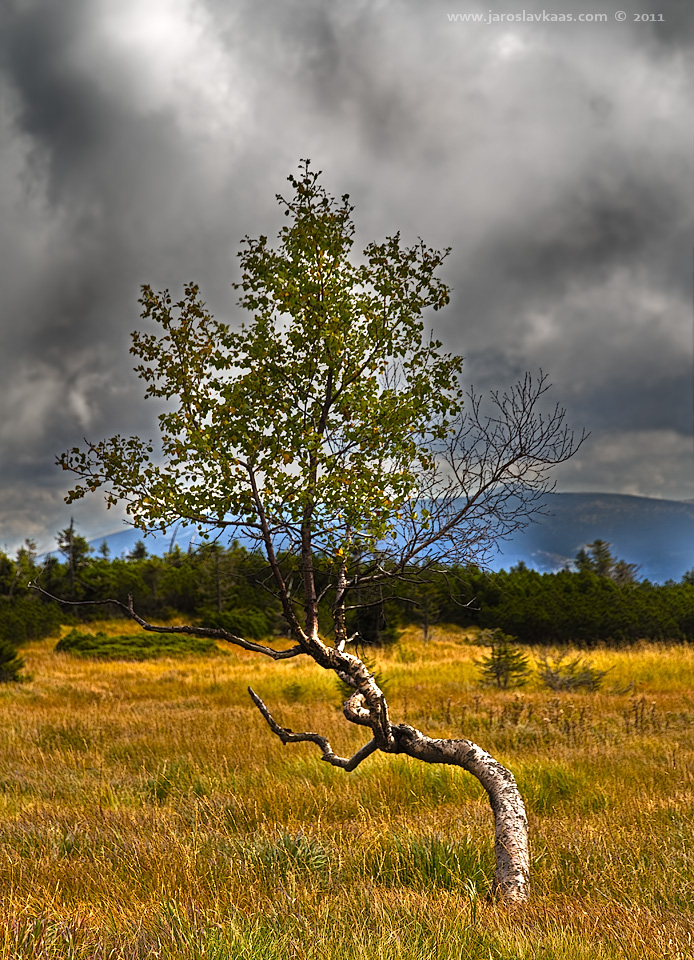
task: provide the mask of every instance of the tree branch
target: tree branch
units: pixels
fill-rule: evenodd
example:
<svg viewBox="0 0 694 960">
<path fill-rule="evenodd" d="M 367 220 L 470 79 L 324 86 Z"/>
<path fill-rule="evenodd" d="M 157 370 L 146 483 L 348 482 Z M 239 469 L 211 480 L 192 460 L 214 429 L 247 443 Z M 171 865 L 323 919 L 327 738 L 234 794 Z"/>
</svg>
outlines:
<svg viewBox="0 0 694 960">
<path fill-rule="evenodd" d="M 373 739 L 363 746 L 350 758 L 341 757 L 335 754 L 327 738 L 315 733 L 308 732 L 296 733 L 289 729 L 281 727 L 273 718 L 264 702 L 249 685 L 248 693 L 273 732 L 279 737 L 283 744 L 301 742 L 311 742 L 316 744 L 321 748 L 323 761 L 350 772 L 377 749 L 376 743 Z"/>
<path fill-rule="evenodd" d="M 63 605 L 83 606 L 113 604 L 120 608 L 128 617 L 138 623 L 146 631 L 158 633 L 176 633 L 205 638 L 222 640 L 252 652 L 261 653 L 275 660 L 289 659 L 307 652 L 298 644 L 289 649 L 277 651 L 265 645 L 246 640 L 220 628 L 195 627 L 188 625 L 161 626 L 148 623 L 134 611 L 131 594 L 127 605 L 116 599 L 109 599 L 94 601 L 68 601 L 55 596 L 47 592 L 35 581 L 31 581 L 28 586 L 46 597 Z"/>
<path fill-rule="evenodd" d="M 284 615 L 296 639 L 304 639 L 304 634 L 291 604 L 291 599 L 288 595 L 286 587 L 275 552 L 273 541 L 258 488 L 254 468 L 248 463 L 246 467 L 262 532 L 262 537 L 269 562 L 277 585 L 279 598 L 283 609 Z"/>
</svg>

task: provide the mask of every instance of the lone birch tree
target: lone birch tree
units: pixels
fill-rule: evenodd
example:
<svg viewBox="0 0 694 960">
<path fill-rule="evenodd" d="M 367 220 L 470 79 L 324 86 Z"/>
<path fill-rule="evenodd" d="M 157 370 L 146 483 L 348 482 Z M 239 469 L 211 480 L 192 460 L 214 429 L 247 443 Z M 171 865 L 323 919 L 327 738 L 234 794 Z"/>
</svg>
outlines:
<svg viewBox="0 0 694 960">
<path fill-rule="evenodd" d="M 80 478 L 65 500 L 69 503 L 103 487 L 108 505 L 123 501 L 134 525 L 146 532 L 183 521 L 215 535 L 223 530 L 252 539 L 266 557 L 293 645 L 281 649 L 218 629 L 186 624 L 162 627 L 146 622 L 130 604 L 125 611 L 146 630 L 214 637 L 279 661 L 304 655 L 342 679 L 353 691 L 344 704 L 344 718 L 368 731 L 368 741 L 351 757 L 338 756 L 321 733 L 291 731 L 280 724 L 255 690 L 248 693 L 273 732 L 283 743 L 314 742 L 327 763 L 350 772 L 376 751 L 458 766 L 477 777 L 487 792 L 495 819 L 496 893 L 506 900 L 525 900 L 529 889 L 529 857 L 526 813 L 513 774 L 468 739 L 433 739 L 409 725 L 392 721 L 384 693 L 361 658 L 349 651 L 348 614 L 375 589 L 447 560 L 483 563 L 500 539 L 525 526 L 541 509 L 550 468 L 571 456 L 578 446 L 558 406 L 543 412 L 546 379 L 527 376 L 504 394 L 492 394 L 487 410 L 476 393 L 461 386 L 462 358 L 445 352 L 440 342 L 424 332 L 423 312 L 447 305 L 450 290 L 435 274 L 448 254 L 424 245 L 404 246 L 398 234 L 368 245 L 359 261 L 350 260 L 354 229 L 348 194 L 338 200 L 327 193 L 308 161 L 302 161 L 289 198 L 276 196 L 288 219 L 273 249 L 265 236 L 244 239 L 240 253 L 239 304 L 253 319 L 236 329 L 211 317 L 192 282 L 176 304 L 169 293 L 142 287 L 142 316 L 151 330 L 133 333 L 131 348 L 148 397 L 164 400 L 158 444 L 120 435 L 64 453 L 57 462 Z M 330 609 L 330 629 L 319 629 L 319 606 Z"/>
</svg>

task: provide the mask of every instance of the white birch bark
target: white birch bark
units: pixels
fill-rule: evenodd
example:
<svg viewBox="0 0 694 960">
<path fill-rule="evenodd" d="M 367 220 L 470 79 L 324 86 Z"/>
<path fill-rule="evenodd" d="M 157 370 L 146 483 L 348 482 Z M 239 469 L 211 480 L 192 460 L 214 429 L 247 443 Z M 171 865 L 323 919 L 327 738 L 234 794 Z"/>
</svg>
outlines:
<svg viewBox="0 0 694 960">
<path fill-rule="evenodd" d="M 372 729 L 374 737 L 351 758 L 344 758 L 335 754 L 328 740 L 317 733 L 297 733 L 277 724 L 262 700 L 249 687 L 249 693 L 272 730 L 284 743 L 313 742 L 321 748 L 324 761 L 350 772 L 377 749 L 389 753 L 401 753 L 424 762 L 459 766 L 477 778 L 487 793 L 494 817 L 495 829 L 495 856 L 496 864 L 493 893 L 506 903 L 523 902 L 528 900 L 530 868 L 529 859 L 528 825 L 525 807 L 513 774 L 479 746 L 466 739 L 432 739 L 409 725 L 388 723 L 389 737 L 384 744 L 383 713 L 376 724 L 363 695 L 357 692 L 344 703 L 344 715 L 352 722 Z M 370 678 L 384 705 L 383 694 Z"/>
<path fill-rule="evenodd" d="M 496 866 L 494 886 L 496 894 L 508 902 L 525 902 L 529 895 L 529 858 L 528 825 L 525 807 L 513 774 L 479 746 L 466 739 L 431 739 L 412 727 L 403 724 L 392 727 L 398 751 L 423 762 L 450 764 L 461 767 L 479 780 L 487 793 L 495 820 L 495 852 Z"/>
</svg>

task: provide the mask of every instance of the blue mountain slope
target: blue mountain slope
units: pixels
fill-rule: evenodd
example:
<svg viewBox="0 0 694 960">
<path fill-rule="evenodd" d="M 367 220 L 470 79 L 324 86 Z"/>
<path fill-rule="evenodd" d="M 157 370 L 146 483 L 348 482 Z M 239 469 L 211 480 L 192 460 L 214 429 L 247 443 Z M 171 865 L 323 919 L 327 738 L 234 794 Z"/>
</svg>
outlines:
<svg viewBox="0 0 694 960">
<path fill-rule="evenodd" d="M 142 532 L 131 527 L 127 527 L 104 537 L 89 541 L 90 546 L 97 552 L 105 541 L 112 556 L 121 556 L 132 551 L 137 541 L 142 540 L 145 544 L 148 554 L 162 556 L 176 546 L 185 552 L 190 548 L 195 549 L 196 544 L 199 545 L 199 537 L 194 527 L 184 527 L 173 528 L 164 534 L 157 532 L 145 537 Z M 226 546 L 226 538 L 219 541 Z"/>
<path fill-rule="evenodd" d="M 501 554 L 491 565 L 496 569 L 512 565 L 520 560 L 541 571 L 559 570 L 564 563 L 572 561 L 580 548 L 598 538 L 610 542 L 615 557 L 640 565 L 639 578 L 647 578 L 655 582 L 681 578 L 684 572 L 694 567 L 694 503 L 611 494 L 561 493 L 546 496 L 546 507 L 550 515 L 501 545 Z"/>
<path fill-rule="evenodd" d="M 694 568 L 694 503 L 611 494 L 577 493 L 557 493 L 546 496 L 546 508 L 550 514 L 511 539 L 500 544 L 500 552 L 489 565 L 494 569 L 507 568 L 521 561 L 540 571 L 557 570 L 574 559 L 580 548 L 598 538 L 608 541 L 616 557 L 641 566 L 637 576 L 657 582 L 673 579 L 679 580 L 685 571 Z M 173 541 L 186 552 L 196 531 L 180 527 L 175 534 L 160 534 L 144 539 L 148 553 L 163 556 Z M 128 553 L 142 535 L 131 527 L 90 543 L 97 550 L 105 538 L 113 556 Z"/>
</svg>

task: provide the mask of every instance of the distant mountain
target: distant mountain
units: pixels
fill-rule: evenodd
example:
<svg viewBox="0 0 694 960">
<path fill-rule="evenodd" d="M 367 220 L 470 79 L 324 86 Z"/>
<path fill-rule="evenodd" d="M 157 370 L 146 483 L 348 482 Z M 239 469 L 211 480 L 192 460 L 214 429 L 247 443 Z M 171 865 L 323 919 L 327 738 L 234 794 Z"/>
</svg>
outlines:
<svg viewBox="0 0 694 960">
<path fill-rule="evenodd" d="M 669 579 L 679 580 L 684 572 L 694 567 L 694 502 L 665 500 L 614 494 L 576 493 L 555 493 L 545 497 L 546 508 L 550 514 L 501 545 L 501 554 L 492 565 L 495 569 L 506 568 L 522 560 L 535 569 L 546 571 L 556 570 L 574 559 L 581 547 L 599 538 L 610 543 L 615 557 L 640 565 L 639 578 L 659 582 Z"/>
<path fill-rule="evenodd" d="M 545 503 L 549 515 L 500 545 L 501 551 L 489 565 L 494 569 L 508 568 L 522 560 L 530 567 L 544 572 L 554 571 L 571 562 L 582 547 L 598 538 L 610 542 L 615 557 L 641 565 L 637 575 L 659 583 L 669 579 L 679 580 L 685 571 L 694 568 L 694 501 L 673 501 L 614 494 L 580 493 L 556 493 L 546 496 Z M 175 543 L 184 551 L 199 542 L 194 529 L 180 527 L 164 535 L 159 533 L 144 539 L 149 554 L 162 555 Z M 129 553 L 143 535 L 130 527 L 90 542 L 96 551 L 105 540 L 113 556 Z"/>
<path fill-rule="evenodd" d="M 142 532 L 131 527 L 126 526 L 122 529 L 109 535 L 89 541 L 90 546 L 97 552 L 105 541 L 112 556 L 121 556 L 130 553 L 138 541 L 142 540 L 145 544 L 148 554 L 162 556 L 176 546 L 185 552 L 190 548 L 194 549 L 200 540 L 195 527 L 175 526 L 166 533 L 156 532 L 145 537 Z M 226 546 L 227 540 L 222 538 L 221 542 Z"/>
</svg>

